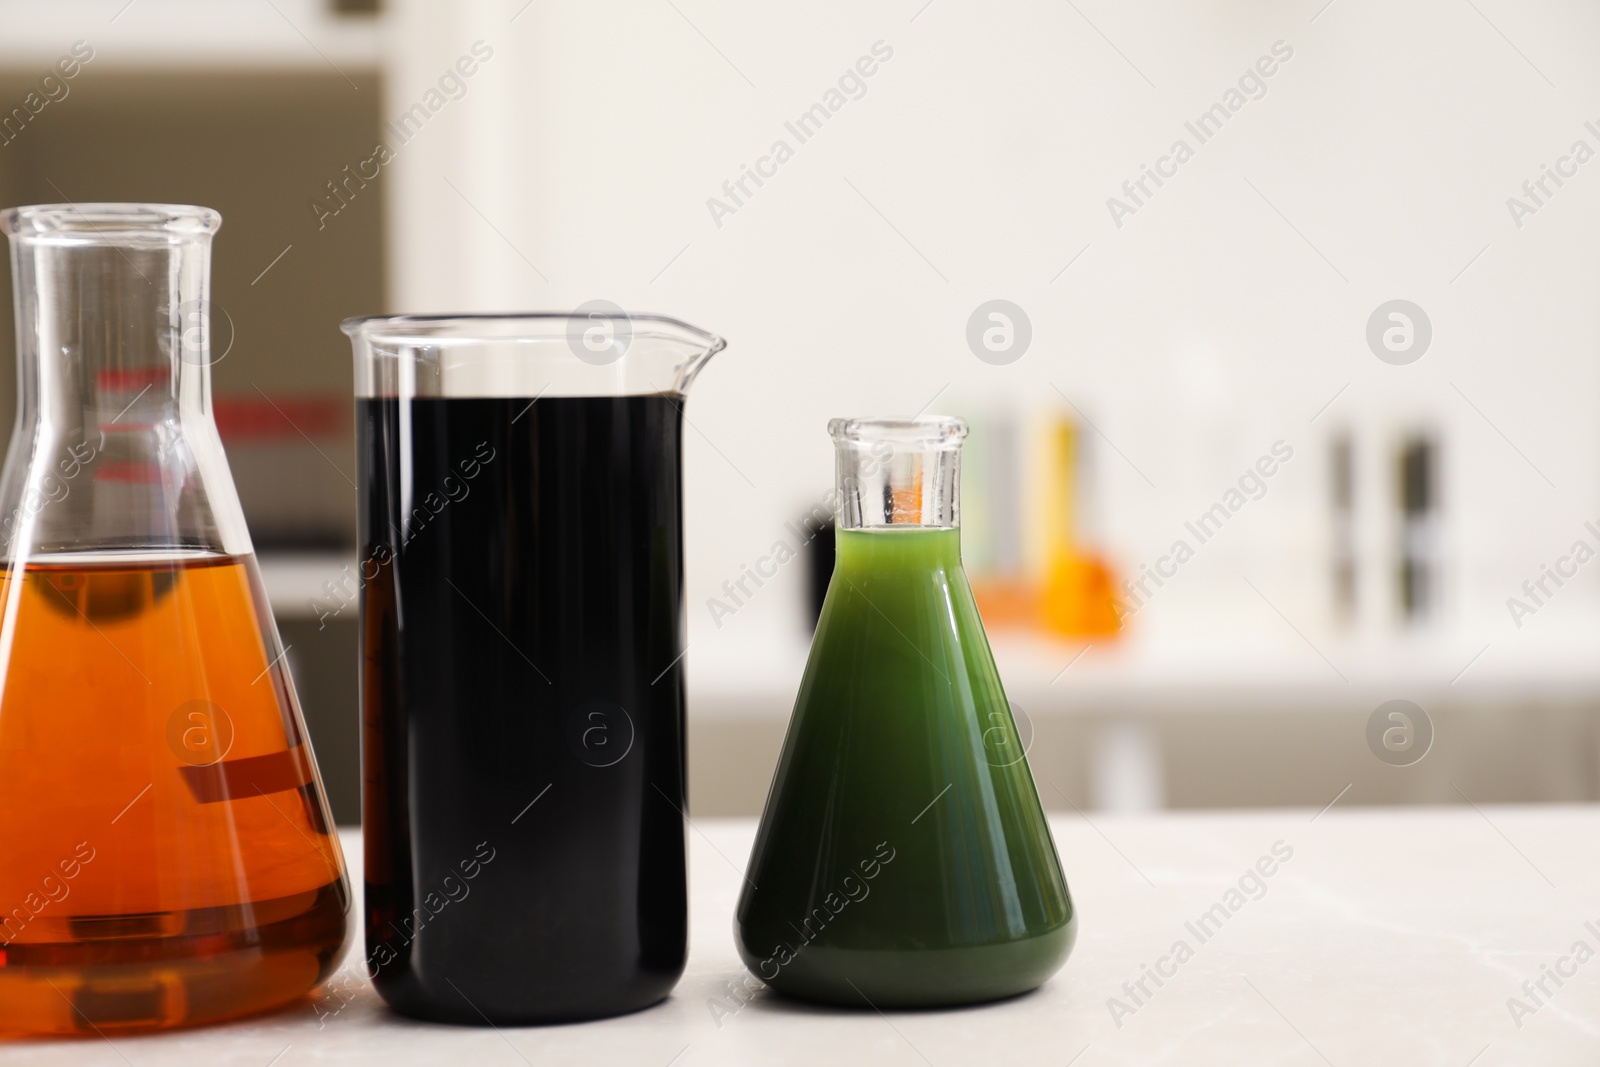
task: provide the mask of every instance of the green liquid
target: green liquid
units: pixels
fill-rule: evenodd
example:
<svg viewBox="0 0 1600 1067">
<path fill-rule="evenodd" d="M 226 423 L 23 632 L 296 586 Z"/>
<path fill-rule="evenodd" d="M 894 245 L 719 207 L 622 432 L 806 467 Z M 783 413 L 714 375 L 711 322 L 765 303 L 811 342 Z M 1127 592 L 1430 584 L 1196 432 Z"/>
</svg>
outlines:
<svg viewBox="0 0 1600 1067">
<path fill-rule="evenodd" d="M 837 535 L 837 561 L 739 904 L 736 933 L 742 958 L 751 971 L 782 993 L 841 1004 L 908 1007 L 977 1002 L 1035 989 L 1064 963 L 1076 935 L 1075 911 L 961 562 L 958 529 L 842 530 Z"/>
</svg>

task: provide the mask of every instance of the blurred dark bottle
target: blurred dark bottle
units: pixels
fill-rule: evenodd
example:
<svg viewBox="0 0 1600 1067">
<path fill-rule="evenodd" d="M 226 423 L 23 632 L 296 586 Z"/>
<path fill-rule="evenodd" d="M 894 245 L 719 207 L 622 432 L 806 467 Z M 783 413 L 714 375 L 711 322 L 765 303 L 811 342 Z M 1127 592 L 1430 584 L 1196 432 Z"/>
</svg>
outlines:
<svg viewBox="0 0 1600 1067">
<path fill-rule="evenodd" d="M 822 524 L 816 531 L 808 545 L 810 550 L 806 559 L 806 620 L 808 628 L 814 630 L 821 614 L 823 604 L 836 562 L 835 525 L 831 520 Z"/>
<path fill-rule="evenodd" d="M 1332 524 L 1331 562 L 1333 605 L 1335 618 L 1344 623 L 1352 622 L 1356 616 L 1358 580 L 1356 538 L 1353 442 L 1348 429 L 1336 432 L 1330 444 L 1330 476 Z"/>
<path fill-rule="evenodd" d="M 1407 621 L 1420 620 L 1430 615 L 1437 605 L 1438 559 L 1438 534 L 1437 443 L 1429 434 L 1415 434 L 1405 438 L 1400 448 L 1398 477 L 1400 520 L 1400 538 L 1398 568 L 1398 596 L 1401 613 Z"/>
</svg>

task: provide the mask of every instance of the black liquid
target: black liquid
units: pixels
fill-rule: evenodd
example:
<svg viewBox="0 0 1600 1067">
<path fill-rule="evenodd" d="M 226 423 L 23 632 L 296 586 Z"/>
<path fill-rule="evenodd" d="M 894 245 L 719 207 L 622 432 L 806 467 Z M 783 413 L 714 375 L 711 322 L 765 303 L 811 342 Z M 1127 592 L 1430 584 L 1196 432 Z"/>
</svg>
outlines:
<svg viewBox="0 0 1600 1067">
<path fill-rule="evenodd" d="M 358 400 L 358 449 L 362 486 L 362 679 L 367 969 L 384 1000 L 406 1014 L 461 1023 L 519 1024 L 601 1016 L 639 1009 L 665 998 L 684 969 L 687 931 L 679 396 L 609 398 Z"/>
</svg>

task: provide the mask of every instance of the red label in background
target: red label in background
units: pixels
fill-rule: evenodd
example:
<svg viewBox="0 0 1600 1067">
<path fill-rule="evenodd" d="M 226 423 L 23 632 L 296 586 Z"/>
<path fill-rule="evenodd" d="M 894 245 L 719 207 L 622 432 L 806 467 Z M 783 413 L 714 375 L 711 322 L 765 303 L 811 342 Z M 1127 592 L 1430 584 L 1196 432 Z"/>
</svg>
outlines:
<svg viewBox="0 0 1600 1067">
<path fill-rule="evenodd" d="M 134 461 L 107 461 L 99 464 L 94 470 L 94 478 L 98 481 L 108 481 L 147 484 L 160 484 L 163 480 L 163 469 L 157 464 L 152 462 Z"/>
<path fill-rule="evenodd" d="M 136 392 L 157 384 L 170 381 L 171 373 L 170 367 L 165 365 L 99 370 L 95 376 L 96 389 L 101 392 Z"/>
<path fill-rule="evenodd" d="M 337 438 L 345 432 L 350 414 L 350 401 L 342 397 L 310 396 L 274 396 L 269 399 L 260 395 L 243 394 L 234 396 L 216 396 L 213 402 L 215 420 L 224 441 L 238 443 L 267 443 L 293 440 Z"/>
</svg>

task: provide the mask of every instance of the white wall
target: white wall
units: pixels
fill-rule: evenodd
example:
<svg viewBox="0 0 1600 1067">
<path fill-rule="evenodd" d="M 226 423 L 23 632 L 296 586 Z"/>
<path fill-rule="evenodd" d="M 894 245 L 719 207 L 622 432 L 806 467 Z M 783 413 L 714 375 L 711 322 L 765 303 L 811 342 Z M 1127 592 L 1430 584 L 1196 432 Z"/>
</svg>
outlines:
<svg viewBox="0 0 1600 1067">
<path fill-rule="evenodd" d="M 1317 662 L 1244 579 L 1318 643 L 1340 649 L 1390 632 L 1386 613 L 1370 608 L 1363 637 L 1338 638 L 1328 617 L 1325 556 L 1326 434 L 1339 424 L 1355 428 L 1367 478 L 1364 539 L 1376 554 L 1391 536 L 1374 505 L 1386 502 L 1387 448 L 1402 427 L 1432 426 L 1442 435 L 1451 584 L 1445 628 L 1462 649 L 1490 644 L 1483 668 L 1596 612 L 1596 564 L 1519 632 L 1504 601 L 1600 518 L 1595 234 L 1600 202 L 1600 160 L 1592 161 L 1518 229 L 1505 201 L 1580 138 L 1600 152 L 1600 72 L 1593 63 L 1600 9 L 1575 3 L 1407 2 L 1140 4 L 1038 2 L 756 5 L 690 0 L 441 4 L 401 0 L 390 17 L 386 109 L 398 116 L 480 38 L 494 55 L 389 168 L 395 311 L 558 309 L 594 298 L 678 316 L 731 339 L 694 389 L 687 446 L 691 639 L 707 651 L 795 633 L 800 574 L 786 573 L 717 632 L 703 602 L 829 485 L 828 416 L 1000 402 L 1044 409 L 1070 395 L 1121 452 L 1099 448 L 1107 536 L 1124 567 L 1155 559 L 1278 438 L 1296 457 L 1136 620 L 1145 634 L 1204 634 L 1216 624 L 1269 635 L 1281 655 Z M 991 367 L 969 352 L 963 334 L 974 307 L 996 296 L 1021 304 L 1033 321 L 1033 346 L 1018 363 Z M 1433 322 L 1433 347 L 1410 367 L 1380 363 L 1364 342 L 1368 315 L 1397 296 L 1419 303 Z M 1203 146 L 1184 128 L 1280 40 L 1294 52 L 1252 100 Z M 784 129 L 880 40 L 894 55 L 808 144 Z M 1119 229 L 1105 201 L 1182 136 L 1197 153 Z M 795 156 L 719 227 L 706 202 L 782 137 Z"/>
</svg>

